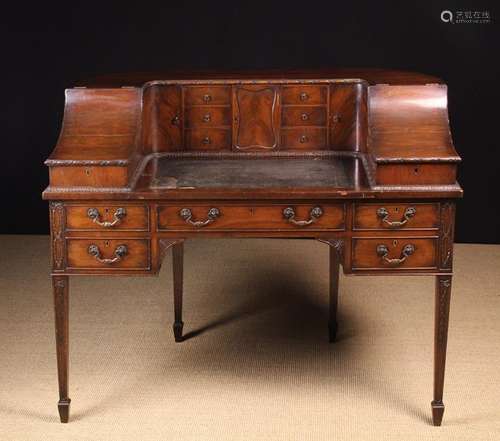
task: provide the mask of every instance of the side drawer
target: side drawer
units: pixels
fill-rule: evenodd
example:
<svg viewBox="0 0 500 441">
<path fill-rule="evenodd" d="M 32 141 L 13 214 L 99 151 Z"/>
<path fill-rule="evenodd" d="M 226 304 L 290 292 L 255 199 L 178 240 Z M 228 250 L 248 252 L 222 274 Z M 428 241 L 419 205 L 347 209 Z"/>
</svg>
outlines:
<svg viewBox="0 0 500 441">
<path fill-rule="evenodd" d="M 158 207 L 158 229 L 170 231 L 203 230 L 217 230 L 221 231 L 234 230 L 345 230 L 345 209 L 344 204 L 314 205 L 309 204 L 289 205 L 216 205 L 199 205 L 186 203 L 186 205 L 164 206 Z"/>
<path fill-rule="evenodd" d="M 226 86 L 187 86 L 184 90 L 185 105 L 230 105 L 231 101 L 231 88 Z"/>
<path fill-rule="evenodd" d="M 74 205 L 66 205 L 66 228 L 68 231 L 75 230 L 106 230 L 149 231 L 149 213 L 147 205 L 109 204 L 76 204 Z"/>
<path fill-rule="evenodd" d="M 352 270 L 401 270 L 424 269 L 432 269 L 436 268 L 437 256 L 437 238 L 397 237 L 382 237 L 378 238 L 353 238 L 352 243 Z"/>
<path fill-rule="evenodd" d="M 304 106 L 292 106 L 290 107 L 283 107 L 282 116 L 282 126 L 326 126 L 327 118 L 326 107 Z"/>
<path fill-rule="evenodd" d="M 146 270 L 150 269 L 150 242 L 146 239 L 129 239 L 125 238 L 113 239 L 90 238 L 88 239 L 70 239 L 67 239 L 67 265 L 68 269 L 94 269 L 111 270 L 115 269 L 126 270 Z"/>
<path fill-rule="evenodd" d="M 282 89 L 282 102 L 284 105 L 311 104 L 325 104 L 327 101 L 327 86 L 316 86 L 301 85 L 297 86 L 284 86 Z"/>
<path fill-rule="evenodd" d="M 354 204 L 354 230 L 391 230 L 414 229 L 433 229 L 437 230 L 439 227 L 439 204 L 435 203 L 384 203 L 379 203 L 375 204 Z"/>
</svg>

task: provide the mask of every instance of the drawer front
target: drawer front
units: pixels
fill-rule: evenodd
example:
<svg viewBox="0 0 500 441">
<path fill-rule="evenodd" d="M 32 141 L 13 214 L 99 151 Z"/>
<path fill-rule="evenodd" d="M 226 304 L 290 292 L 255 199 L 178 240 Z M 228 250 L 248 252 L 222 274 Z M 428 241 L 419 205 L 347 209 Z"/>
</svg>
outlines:
<svg viewBox="0 0 500 441">
<path fill-rule="evenodd" d="M 323 86 L 286 86 L 282 88 L 282 103 L 285 105 L 292 104 L 290 105 L 311 104 L 326 104 L 327 100 L 327 87 Z"/>
<path fill-rule="evenodd" d="M 67 230 L 106 230 L 139 231 L 149 231 L 149 213 L 147 205 L 107 204 L 93 204 L 91 205 L 66 205 L 66 214 L 67 212 L 66 227 Z"/>
<path fill-rule="evenodd" d="M 283 107 L 282 120 L 282 124 L 285 126 L 307 126 L 311 125 L 322 126 L 326 125 L 326 107 L 302 106 L 295 106 L 293 107 Z"/>
<path fill-rule="evenodd" d="M 184 93 L 185 105 L 229 105 L 231 102 L 231 88 L 224 86 L 193 86 L 189 87 L 186 87 Z"/>
<path fill-rule="evenodd" d="M 185 118 L 185 124 L 186 128 L 195 127 L 230 126 L 231 122 L 231 111 L 230 107 L 190 107 L 186 109 Z"/>
<path fill-rule="evenodd" d="M 432 269 L 436 268 L 437 256 L 437 238 L 394 237 L 386 238 L 353 238 L 352 243 L 352 266 L 353 270 L 399 270 L 422 269 Z"/>
<path fill-rule="evenodd" d="M 124 238 L 116 239 L 110 239 L 93 238 L 89 239 L 67 239 L 67 263 L 68 269 L 94 269 L 111 270 L 115 269 L 140 270 L 145 270 L 150 268 L 150 258 L 149 241 L 142 239 L 128 239 Z"/>
<path fill-rule="evenodd" d="M 201 128 L 197 129 L 186 130 L 186 148 L 189 149 L 203 150 L 230 149 L 231 145 L 231 131 L 227 129 L 204 129 Z"/>
<path fill-rule="evenodd" d="M 423 204 L 418 204 L 385 203 L 381 204 L 354 204 L 354 230 L 391 230 L 414 229 L 438 229 L 439 225 L 439 204 L 435 203 Z"/>
<path fill-rule="evenodd" d="M 281 134 L 281 149 L 285 150 L 289 148 L 298 149 L 320 149 L 326 147 L 326 129 L 320 128 L 313 128 L 303 127 L 305 128 L 282 129 Z"/>
<path fill-rule="evenodd" d="M 197 205 L 186 203 L 185 205 L 171 206 L 162 206 L 158 208 L 158 229 L 172 231 L 201 230 L 343 230 L 345 225 L 344 214 L 345 209 L 343 204 L 333 205 L 255 205 L 251 206 L 239 205 Z"/>
</svg>

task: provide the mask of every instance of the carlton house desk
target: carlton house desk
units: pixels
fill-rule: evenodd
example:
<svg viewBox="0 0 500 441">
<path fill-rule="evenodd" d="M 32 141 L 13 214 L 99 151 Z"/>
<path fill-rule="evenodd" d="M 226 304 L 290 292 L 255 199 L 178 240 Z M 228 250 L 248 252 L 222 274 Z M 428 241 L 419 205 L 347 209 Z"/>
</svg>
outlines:
<svg viewBox="0 0 500 441">
<path fill-rule="evenodd" d="M 423 275 L 435 277 L 434 391 L 431 405 L 434 425 L 440 425 L 444 414 L 443 392 L 452 273 L 455 202 L 463 193 L 455 178 L 459 159 L 451 138 L 447 108 L 447 88 L 440 79 L 426 75 L 395 71 L 338 69 L 326 71 L 212 72 L 173 72 L 112 75 L 95 78 L 67 90 L 63 122 L 56 148 L 47 161 L 51 183 L 42 196 L 50 202 L 52 266 L 59 389 L 58 407 L 61 421 L 68 422 L 70 401 L 68 389 L 68 331 L 69 277 L 77 275 L 157 275 L 167 249 L 173 250 L 174 321 L 173 332 L 176 342 L 183 341 L 182 301 L 183 243 L 186 239 L 231 237 L 304 238 L 322 241 L 330 248 L 329 339 L 335 341 L 339 264 L 346 274 L 378 276 Z"/>
</svg>

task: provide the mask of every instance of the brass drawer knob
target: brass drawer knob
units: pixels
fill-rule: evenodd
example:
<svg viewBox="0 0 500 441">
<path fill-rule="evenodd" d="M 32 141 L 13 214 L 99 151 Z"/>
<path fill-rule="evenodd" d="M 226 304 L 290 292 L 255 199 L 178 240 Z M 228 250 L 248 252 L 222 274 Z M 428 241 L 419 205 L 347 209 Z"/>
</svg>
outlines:
<svg viewBox="0 0 500 441">
<path fill-rule="evenodd" d="M 211 144 L 211 140 L 210 137 L 207 136 L 202 139 L 202 144 L 206 145 Z"/>
<path fill-rule="evenodd" d="M 128 249 L 126 245 L 120 245 L 115 248 L 114 253 L 114 258 L 103 258 L 101 252 L 99 248 L 96 244 L 91 244 L 88 248 L 88 254 L 94 257 L 97 261 L 101 263 L 110 265 L 118 262 L 122 260 L 128 253 Z"/>
<path fill-rule="evenodd" d="M 210 113 L 208 113 L 204 115 L 202 119 L 203 119 L 203 122 L 209 122 L 211 121 L 211 117 Z"/>
<path fill-rule="evenodd" d="M 305 92 L 301 92 L 299 96 L 301 101 L 307 101 L 309 99 L 309 95 Z"/>
<path fill-rule="evenodd" d="M 300 226 L 306 226 L 310 225 L 318 220 L 324 213 L 321 207 L 317 206 L 310 210 L 310 216 L 308 220 L 295 220 L 296 215 L 295 210 L 291 207 L 286 207 L 283 211 L 283 216 L 286 221 L 295 225 Z"/>
<path fill-rule="evenodd" d="M 179 115 L 177 115 L 172 118 L 171 123 L 172 125 L 177 126 L 180 124 L 180 119 Z"/>
<path fill-rule="evenodd" d="M 405 262 L 407 258 L 415 252 L 415 246 L 412 244 L 406 244 L 403 248 L 400 258 L 388 258 L 389 250 L 386 244 L 379 244 L 376 248 L 377 255 L 382 258 L 384 262 L 392 266 L 397 266 Z"/>
<path fill-rule="evenodd" d="M 389 215 L 388 211 L 385 207 L 381 207 L 377 209 L 376 215 L 381 219 L 384 224 L 391 228 L 398 228 L 404 226 L 410 219 L 416 215 L 416 207 L 407 207 L 404 213 L 402 221 L 388 221 Z"/>
<path fill-rule="evenodd" d="M 110 228 L 120 224 L 127 213 L 125 208 L 120 207 L 116 209 L 116 210 L 113 216 L 115 220 L 111 221 L 101 221 L 101 216 L 97 208 L 89 208 L 87 211 L 87 216 L 96 224 L 105 228 Z"/>
<path fill-rule="evenodd" d="M 193 216 L 191 208 L 182 208 L 179 212 L 179 216 L 187 223 L 193 226 L 198 228 L 203 227 L 215 221 L 221 214 L 220 210 L 214 207 L 210 208 L 207 214 L 207 218 L 203 221 L 193 221 L 192 218 Z"/>
<path fill-rule="evenodd" d="M 207 94 L 206 93 L 203 97 L 203 101 L 206 103 L 210 102 L 212 99 L 211 95 Z"/>
<path fill-rule="evenodd" d="M 308 137 L 306 135 L 302 135 L 299 139 L 300 143 L 307 143 L 308 141 Z"/>
<path fill-rule="evenodd" d="M 309 120 L 309 115 L 306 113 L 302 113 L 301 115 L 301 119 L 302 121 L 306 121 Z"/>
</svg>

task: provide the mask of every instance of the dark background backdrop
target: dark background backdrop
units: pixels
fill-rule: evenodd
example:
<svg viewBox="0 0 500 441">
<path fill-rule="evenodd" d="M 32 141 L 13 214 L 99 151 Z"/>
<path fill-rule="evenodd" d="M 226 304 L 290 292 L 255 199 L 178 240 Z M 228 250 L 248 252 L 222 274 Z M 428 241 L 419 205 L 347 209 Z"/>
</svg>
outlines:
<svg viewBox="0 0 500 441">
<path fill-rule="evenodd" d="M 137 1 L 133 4 L 101 2 L 97 7 L 88 2 L 77 4 L 70 2 L 58 7 L 48 1 L 32 5 L 22 2 L 8 10 L 3 6 L 1 36 L 3 69 L 1 117 L 2 121 L 2 152 L 0 233 L 48 233 L 47 203 L 41 200 L 40 194 L 48 182 L 47 171 L 43 163 L 55 144 L 61 122 L 65 90 L 77 79 L 97 73 L 175 68 L 236 69 L 253 68 L 382 67 L 420 71 L 442 77 L 448 83 L 451 126 L 456 148 L 463 159 L 458 178 L 465 190 L 465 198 L 459 202 L 456 237 L 457 242 L 500 243 L 500 149 L 498 145 L 500 94 L 499 90 L 500 14 L 495 2 L 467 1 L 399 2 L 392 5 L 380 1 L 363 4 L 359 2 L 242 2 L 224 3 L 215 1 L 193 2 L 173 2 L 165 0 L 160 7 Z M 491 24 L 454 24 L 441 22 L 441 10 L 460 11 L 489 11 Z"/>
</svg>

